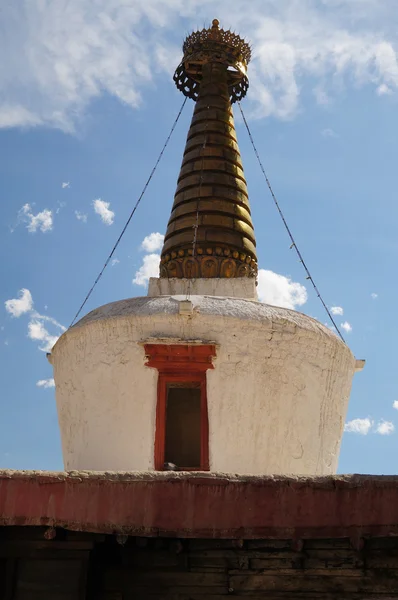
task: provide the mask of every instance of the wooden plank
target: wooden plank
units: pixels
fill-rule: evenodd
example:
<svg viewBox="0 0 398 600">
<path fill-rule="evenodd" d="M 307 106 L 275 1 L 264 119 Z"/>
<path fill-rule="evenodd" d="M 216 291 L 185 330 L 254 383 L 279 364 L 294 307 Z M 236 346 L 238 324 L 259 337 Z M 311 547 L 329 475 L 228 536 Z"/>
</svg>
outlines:
<svg viewBox="0 0 398 600">
<path fill-rule="evenodd" d="M 190 539 L 188 543 L 189 552 L 194 551 L 208 550 L 227 549 L 239 549 L 244 547 L 246 543 L 242 540 L 212 539 Z"/>
<path fill-rule="evenodd" d="M 345 560 L 356 559 L 361 556 L 361 553 L 353 549 L 349 548 L 330 548 L 326 549 L 310 548 L 306 548 L 302 555 L 310 559 L 316 559 L 331 560 L 340 559 Z"/>
<path fill-rule="evenodd" d="M 196 551 L 189 552 L 189 557 L 194 558 L 198 558 L 205 557 L 209 558 L 214 557 L 214 558 L 221 557 L 227 558 L 244 557 L 248 559 L 256 558 L 271 559 L 282 559 L 287 558 L 294 559 L 306 556 L 303 553 L 294 551 L 289 549 L 283 550 L 255 550 L 235 549 L 231 550 L 222 549 L 218 550 L 212 550 Z"/>
<path fill-rule="evenodd" d="M 396 571 L 398 577 L 398 557 L 393 555 L 385 554 L 384 553 L 380 555 L 371 555 L 366 557 L 366 564 L 367 568 L 378 569 L 392 569 Z"/>
<path fill-rule="evenodd" d="M 209 557 L 205 556 L 189 556 L 189 565 L 190 569 L 194 568 L 215 567 L 226 569 L 249 569 L 249 558 L 243 554 L 235 554 L 234 555 L 224 556 L 213 556 Z"/>
<path fill-rule="evenodd" d="M 178 568 L 182 569 L 187 566 L 188 558 L 186 553 L 175 554 L 177 553 L 164 550 L 157 551 L 131 549 L 123 549 L 122 554 L 122 558 L 123 564 L 148 569 L 161 568 L 159 569 L 170 568 Z"/>
<path fill-rule="evenodd" d="M 295 563 L 293 563 L 292 558 L 279 558 L 275 559 L 266 557 L 268 558 L 256 558 L 250 560 L 250 568 L 254 570 L 268 570 L 266 569 L 276 570 L 282 568 L 286 570 L 295 568 L 293 565 L 297 563 L 297 558 Z M 302 565 L 300 561 L 299 567 Z M 301 561 L 303 559 L 298 559 Z"/>
<path fill-rule="evenodd" d="M 398 537 L 392 536 L 393 537 L 370 538 L 367 540 L 365 545 L 366 551 L 371 551 L 375 549 L 388 550 L 394 550 L 398 549 Z"/>
<path fill-rule="evenodd" d="M 49 559 L 53 558 L 59 560 L 71 559 L 75 558 L 81 560 L 88 557 L 91 549 L 91 545 L 78 543 L 70 544 L 62 542 L 29 542 L 25 543 L 21 542 L 2 542 L 0 545 L 0 558 L 13 558 Z"/>
<path fill-rule="evenodd" d="M 209 587 L 214 586 L 224 586 L 227 582 L 227 574 L 211 573 L 198 573 L 186 572 L 162 571 L 150 572 L 130 571 L 128 574 L 128 579 L 138 586 L 144 586 L 152 583 L 162 587 L 171 587 L 176 586 L 181 587 L 188 586 L 192 587 L 196 586 L 200 587 L 205 586 Z"/>
<path fill-rule="evenodd" d="M 346 538 L 330 538 L 328 539 L 308 539 L 303 541 L 303 551 L 306 551 L 310 549 L 327 549 L 344 548 L 351 549 L 350 539 Z"/>
<path fill-rule="evenodd" d="M 306 573 L 301 573 L 289 577 L 281 574 L 267 575 L 263 574 L 249 575 L 230 575 L 230 587 L 236 592 L 273 592 L 277 591 L 282 592 L 339 593 L 367 593 L 367 592 L 388 594 L 386 593 L 397 593 L 397 581 L 390 578 L 341 576 L 331 577 L 324 575 L 311 576 Z"/>
<path fill-rule="evenodd" d="M 327 578 L 346 577 L 353 577 L 360 578 L 364 576 L 364 570 L 346 569 L 313 569 L 309 570 L 278 567 L 274 569 L 267 569 L 255 571 L 254 570 L 242 571 L 232 570 L 228 571 L 228 576 L 237 575 L 255 576 L 257 575 L 270 577 L 283 575 L 292 578 L 290 579 L 299 578 L 305 576 L 311 577 L 318 576 L 323 576 Z"/>
<path fill-rule="evenodd" d="M 283 549 L 292 550 L 292 539 L 281 540 L 277 540 L 271 539 L 272 540 L 265 539 L 267 540 L 247 540 L 246 545 L 249 550 L 266 549 L 273 549 L 278 550 Z"/>
<path fill-rule="evenodd" d="M 340 593 L 337 595 L 334 593 L 321 593 L 323 594 L 316 593 L 312 594 L 307 592 L 294 594 L 283 592 L 273 592 L 264 594 L 260 592 L 241 593 L 227 592 L 223 594 L 201 594 L 196 592 L 187 594 L 183 592 L 177 596 L 167 593 L 161 596 L 136 596 L 139 598 L 162 600 L 225 600 L 226 597 L 233 598 L 246 598 L 252 600 L 396 600 L 397 594 L 392 595 L 381 596 L 377 593 L 375 594 L 368 592 L 365 597 L 364 594 Z M 123 600 L 132 600 L 134 596 L 128 596 Z"/>
<path fill-rule="evenodd" d="M 11 540 L 0 541 L 0 552 L 3 552 L 9 549 L 13 549 L 18 548 L 18 549 L 31 551 L 51 548 L 54 550 L 62 550 L 66 549 L 79 551 L 90 550 L 93 548 L 93 542 L 83 541 L 77 541 L 71 542 L 67 541 L 47 540 L 44 539 L 40 540 Z"/>
<path fill-rule="evenodd" d="M 189 587 L 183 587 L 157 588 L 154 586 L 137 587 L 126 589 L 123 593 L 123 600 L 148 600 L 149 597 L 158 600 L 168 599 L 169 600 L 180 600 L 183 598 L 189 600 L 194 596 L 200 597 L 202 600 L 216 597 L 220 597 L 224 598 L 231 595 L 226 587 L 216 586 L 207 587 L 203 586 L 199 590 L 197 586 Z"/>
<path fill-rule="evenodd" d="M 364 560 L 359 557 L 350 557 L 350 559 L 343 559 L 339 558 L 331 559 L 305 558 L 302 564 L 302 568 L 309 571 L 315 569 L 327 569 L 332 571 L 336 569 L 345 569 L 347 570 L 352 569 L 354 570 L 363 569 L 365 565 Z"/>
</svg>

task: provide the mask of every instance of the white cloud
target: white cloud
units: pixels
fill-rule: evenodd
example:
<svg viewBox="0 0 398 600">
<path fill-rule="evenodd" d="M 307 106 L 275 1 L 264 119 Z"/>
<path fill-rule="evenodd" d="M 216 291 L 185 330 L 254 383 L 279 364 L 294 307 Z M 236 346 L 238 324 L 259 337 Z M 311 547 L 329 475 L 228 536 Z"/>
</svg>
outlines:
<svg viewBox="0 0 398 600">
<path fill-rule="evenodd" d="M 10 299 L 5 302 L 6 311 L 14 317 L 20 317 L 21 315 L 31 311 L 33 308 L 33 300 L 30 291 L 24 288 L 19 291 L 19 298 L 15 299 Z"/>
<path fill-rule="evenodd" d="M 88 222 L 87 221 L 87 214 L 84 214 L 76 210 L 75 213 L 76 218 L 84 223 Z"/>
<path fill-rule="evenodd" d="M 160 255 L 155 253 L 151 253 L 143 257 L 143 263 L 139 269 L 135 274 L 133 281 L 134 284 L 142 286 L 146 286 L 150 277 L 158 277 L 159 273 Z"/>
<path fill-rule="evenodd" d="M 141 248 L 148 253 L 143 258 L 141 267 L 137 270 L 133 279 L 133 283 L 144 287 L 147 285 L 150 277 L 159 277 L 160 254 L 158 252 L 163 247 L 164 235 L 157 232 L 153 232 L 144 238 L 141 244 Z"/>
<path fill-rule="evenodd" d="M 342 307 L 336 306 L 332 306 L 330 309 L 330 310 L 333 315 L 337 315 L 342 316 L 344 312 Z"/>
<path fill-rule="evenodd" d="M 376 299 L 378 298 L 378 294 L 376 293 L 371 293 L 371 297 L 372 299 Z"/>
<path fill-rule="evenodd" d="M 293 309 L 304 304 L 307 300 L 307 292 L 305 287 L 301 284 L 293 281 L 288 277 L 281 275 L 269 270 L 260 269 L 258 273 L 258 286 L 257 288 L 259 300 L 265 303 L 286 308 Z"/>
<path fill-rule="evenodd" d="M 361 434 L 362 435 L 367 435 L 370 431 L 373 425 L 373 421 L 368 418 L 363 419 L 359 418 L 350 421 L 345 424 L 344 429 L 345 432 Z"/>
<path fill-rule="evenodd" d="M 2 99 L 0 103 L 0 127 L 47 125 L 72 132 L 90 103 L 105 92 L 133 108 L 142 105 L 142 93 L 151 81 L 157 81 L 161 69 L 171 74 L 177 65 L 169 57 L 180 56 L 181 37 L 198 24 L 209 22 L 209 10 L 220 18 L 222 25 L 229 26 L 249 36 L 255 50 L 250 72 L 252 92 L 249 96 L 252 114 L 259 117 L 273 115 L 284 118 L 293 116 L 298 111 L 301 95 L 305 95 L 306 87 L 314 91 L 316 99 L 323 104 L 330 101 L 347 86 L 371 85 L 381 94 L 396 92 L 398 84 L 397 41 L 395 3 L 389 0 L 345 0 L 316 2 L 312 0 L 251 0 L 244 11 L 239 0 L 137 0 L 130 2 L 123 0 L 70 0 L 66 3 L 21 0 L 2 6 L 2 34 L 0 48 L 3 56 L 7 56 L 0 72 Z M 157 86 L 165 85 L 161 79 Z M 150 93 L 156 93 L 151 86 Z"/>
<path fill-rule="evenodd" d="M 329 128 L 326 128 L 321 131 L 321 135 L 324 137 L 329 138 L 336 138 L 340 137 L 338 135 L 333 129 Z"/>
<path fill-rule="evenodd" d="M 93 205 L 95 213 L 99 215 L 104 224 L 109 225 L 113 225 L 115 213 L 109 209 L 110 203 L 106 202 L 101 199 L 97 199 L 93 201 Z"/>
<path fill-rule="evenodd" d="M 393 402 L 393 408 L 398 410 L 398 400 L 397 400 Z"/>
<path fill-rule="evenodd" d="M 145 237 L 141 245 L 142 249 L 149 253 L 159 252 L 162 248 L 164 240 L 164 235 L 160 233 L 155 233 L 155 232 Z"/>
<path fill-rule="evenodd" d="M 70 182 L 64 182 L 60 185 L 62 185 L 62 189 L 69 188 L 70 188 Z"/>
<path fill-rule="evenodd" d="M 33 340 L 40 342 L 39 349 L 45 352 L 49 352 L 59 337 L 58 333 L 66 331 L 65 327 L 52 317 L 47 315 L 42 315 L 33 309 L 33 301 L 31 293 L 28 289 L 22 289 L 19 293 L 20 298 L 7 300 L 5 303 L 6 310 L 14 317 L 19 317 L 24 314 L 29 314 L 28 333 L 28 337 Z M 59 330 L 56 335 L 49 332 L 43 323 L 47 323 Z"/>
<path fill-rule="evenodd" d="M 378 424 L 376 428 L 375 432 L 381 435 L 389 435 L 393 433 L 395 429 L 394 423 L 383 420 L 381 420 Z"/>
<path fill-rule="evenodd" d="M 49 378 L 51 379 L 46 379 L 37 381 L 36 385 L 37 387 L 48 388 L 54 388 L 55 386 L 55 382 L 53 378 Z"/>
<path fill-rule="evenodd" d="M 44 210 L 34 215 L 30 204 L 26 203 L 22 207 L 18 213 L 18 223 L 22 222 L 26 223 L 26 227 L 30 233 L 34 233 L 38 230 L 44 233 L 52 230 L 53 226 L 53 218 L 52 211 L 48 209 L 44 209 Z"/>
<path fill-rule="evenodd" d="M 378 87 L 376 91 L 377 95 L 381 96 L 384 95 L 389 95 L 393 93 L 392 89 L 385 84 L 383 83 Z"/>
<path fill-rule="evenodd" d="M 361 434 L 362 435 L 367 435 L 371 431 L 377 434 L 384 435 L 389 435 L 393 433 L 395 429 L 394 424 L 391 422 L 381 419 L 376 426 L 373 420 L 369 417 L 364 419 L 360 418 L 354 419 L 346 423 L 344 427 L 345 432 Z"/>
<path fill-rule="evenodd" d="M 350 323 L 346 321 L 342 323 L 341 322 L 341 327 L 344 331 L 348 333 L 352 332 L 352 327 Z"/>
<path fill-rule="evenodd" d="M 120 260 L 116 258 L 114 258 L 113 260 L 112 258 L 111 265 L 112 267 L 120 263 Z"/>
</svg>

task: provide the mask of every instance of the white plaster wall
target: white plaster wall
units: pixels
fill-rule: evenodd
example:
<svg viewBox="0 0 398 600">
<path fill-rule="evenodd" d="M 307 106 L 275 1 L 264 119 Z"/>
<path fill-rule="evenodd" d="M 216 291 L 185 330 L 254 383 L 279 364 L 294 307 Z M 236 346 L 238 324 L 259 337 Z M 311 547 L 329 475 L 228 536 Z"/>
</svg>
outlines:
<svg viewBox="0 0 398 600">
<path fill-rule="evenodd" d="M 335 472 L 355 362 L 350 350 L 330 331 L 313 319 L 292 311 L 245 300 L 204 297 L 191 297 L 194 307 L 192 316 L 180 315 L 178 297 L 140 298 L 113 303 L 92 312 L 62 336 L 53 349 L 52 359 L 65 465 L 65 469 L 122 470 L 147 470 L 153 467 L 157 372 L 145 366 L 143 342 L 161 338 L 172 343 L 177 339 L 211 341 L 218 345 L 215 369 L 207 372 L 211 470 L 238 473 L 269 474 L 327 474 Z"/>
<path fill-rule="evenodd" d="M 156 297 L 164 295 L 170 296 L 177 295 L 205 295 L 226 297 L 233 298 L 242 298 L 254 300 L 258 299 L 257 293 L 256 278 L 240 277 L 242 278 L 200 278 L 196 279 L 174 278 L 150 278 L 148 289 L 148 296 L 152 297 Z"/>
</svg>

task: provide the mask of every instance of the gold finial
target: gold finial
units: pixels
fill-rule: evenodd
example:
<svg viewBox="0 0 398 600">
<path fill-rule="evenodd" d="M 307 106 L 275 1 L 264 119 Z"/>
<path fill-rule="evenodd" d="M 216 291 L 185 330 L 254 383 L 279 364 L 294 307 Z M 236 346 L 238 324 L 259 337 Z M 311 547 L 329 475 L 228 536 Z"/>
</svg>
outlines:
<svg viewBox="0 0 398 600">
<path fill-rule="evenodd" d="M 203 66 L 209 63 L 218 63 L 224 65 L 228 70 L 228 89 L 232 104 L 240 100 L 246 95 L 248 87 L 247 66 L 250 61 L 251 53 L 249 44 L 237 34 L 229 30 L 219 29 L 219 19 L 214 19 L 210 28 L 191 33 L 186 39 L 183 45 L 184 56 L 174 75 L 174 80 L 178 89 L 185 95 L 197 101 L 200 84 L 202 80 Z"/>
<path fill-rule="evenodd" d="M 235 130 L 231 103 L 244 97 L 248 88 L 246 69 L 251 54 L 249 45 L 237 34 L 219 28 L 219 21 L 214 19 L 210 28 L 195 32 L 186 38 L 183 48 L 184 57 L 174 76 L 177 87 L 187 96 L 196 101 L 194 113 L 189 131 L 172 210 L 165 236 L 161 257 L 160 276 L 170 278 L 225 278 L 256 277 L 257 271 L 256 244 L 246 183 Z"/>
</svg>

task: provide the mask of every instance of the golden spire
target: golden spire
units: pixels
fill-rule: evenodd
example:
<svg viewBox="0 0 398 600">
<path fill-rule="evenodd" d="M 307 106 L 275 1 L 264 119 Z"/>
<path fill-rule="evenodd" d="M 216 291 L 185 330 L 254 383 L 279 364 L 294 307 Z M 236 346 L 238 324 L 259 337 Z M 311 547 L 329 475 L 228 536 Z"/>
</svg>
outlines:
<svg viewBox="0 0 398 600">
<path fill-rule="evenodd" d="M 168 225 L 161 257 L 160 277 L 195 278 L 220 277 L 254 277 L 257 272 L 256 245 L 245 178 L 238 146 L 231 104 L 244 97 L 248 88 L 246 70 L 251 54 L 249 45 L 236 34 L 219 29 L 219 22 L 215 18 L 211 28 L 192 33 L 185 41 L 183 47 L 184 57 L 173 77 L 177 87 L 185 95 L 197 101 L 188 135 L 172 211 Z"/>
</svg>

